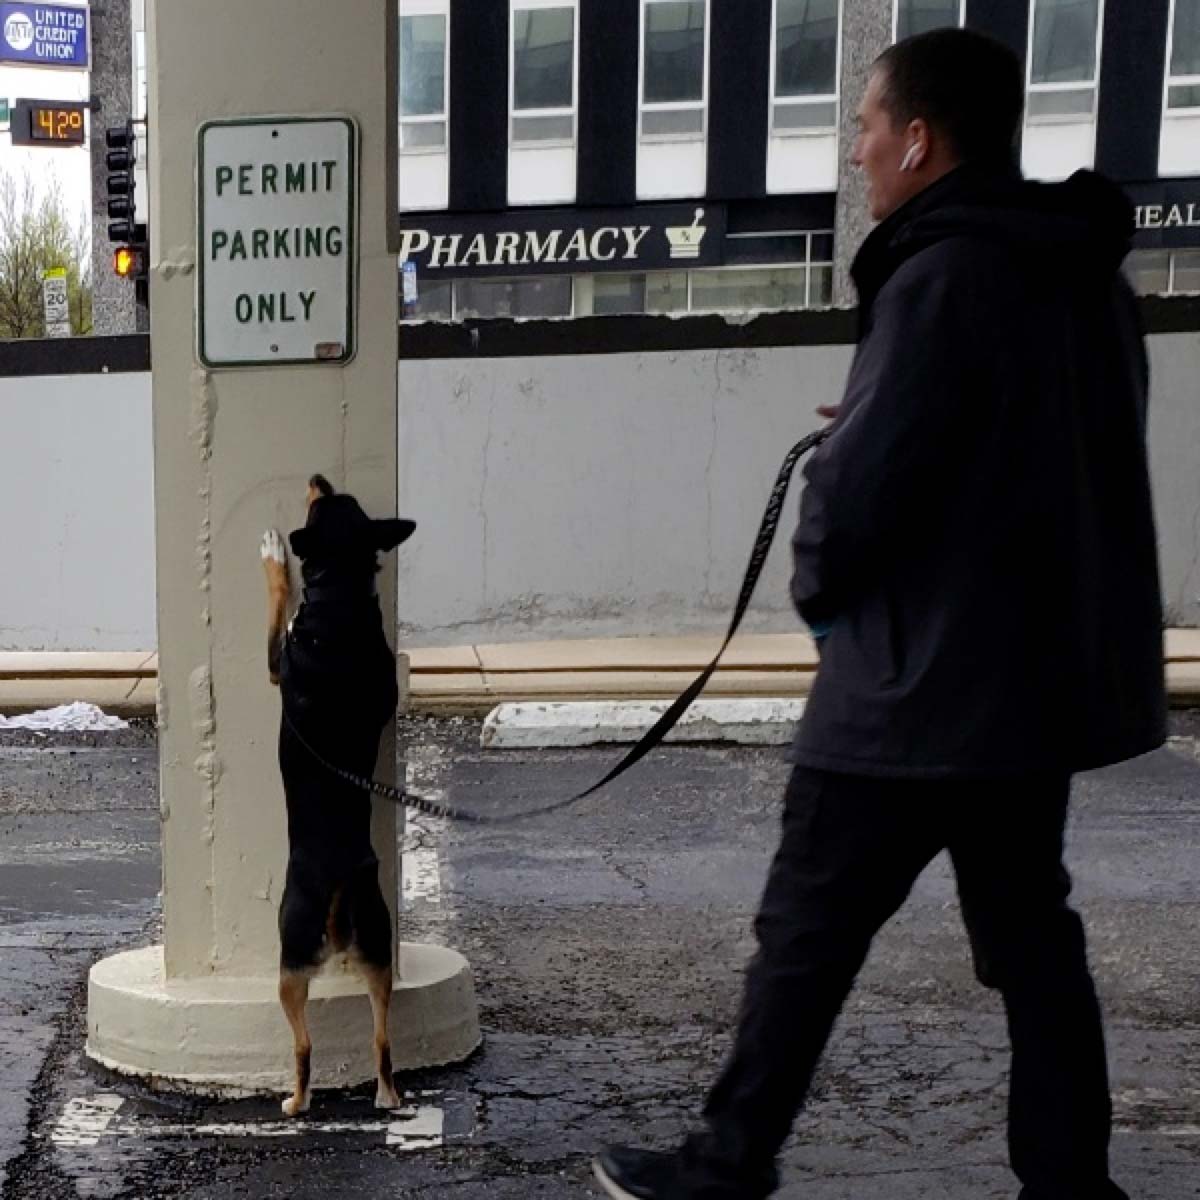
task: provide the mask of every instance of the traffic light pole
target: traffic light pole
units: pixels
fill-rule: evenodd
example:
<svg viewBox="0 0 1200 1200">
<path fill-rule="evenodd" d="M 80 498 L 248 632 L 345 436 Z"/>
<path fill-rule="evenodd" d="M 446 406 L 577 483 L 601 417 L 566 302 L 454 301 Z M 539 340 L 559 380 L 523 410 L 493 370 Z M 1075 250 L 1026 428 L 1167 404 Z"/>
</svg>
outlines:
<svg viewBox="0 0 1200 1200">
<path fill-rule="evenodd" d="M 113 269 L 113 247 L 108 237 L 106 144 L 103 134 L 105 128 L 122 124 L 131 118 L 133 87 L 131 10 L 129 4 L 109 4 L 92 6 L 91 124 L 92 240 L 93 332 L 100 335 L 128 334 L 149 329 L 148 308 L 137 303 L 136 288 L 128 281 L 117 277 Z"/>
</svg>

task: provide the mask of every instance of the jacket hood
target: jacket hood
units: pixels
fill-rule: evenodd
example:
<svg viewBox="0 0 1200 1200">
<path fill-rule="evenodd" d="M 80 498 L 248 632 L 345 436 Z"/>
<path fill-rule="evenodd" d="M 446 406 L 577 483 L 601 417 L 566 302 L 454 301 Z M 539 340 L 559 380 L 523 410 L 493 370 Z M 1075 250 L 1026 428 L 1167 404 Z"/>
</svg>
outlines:
<svg viewBox="0 0 1200 1200">
<path fill-rule="evenodd" d="M 293 551 L 301 560 L 352 560 L 369 556 L 373 560 L 377 552 L 391 550 L 409 537 L 415 529 L 415 522 L 402 519 L 370 519 L 352 495 L 339 493 L 319 498 L 311 505 L 309 523 L 289 534 L 289 541 Z"/>
<path fill-rule="evenodd" d="M 1134 229 L 1134 208 L 1119 188 L 1091 171 L 1079 171 L 1061 184 L 1025 182 L 1015 168 L 986 169 L 965 164 L 946 175 L 888 217 L 865 240 L 851 271 L 864 309 L 868 309 L 882 286 L 906 259 L 947 238 L 971 237 L 1006 246 L 1016 260 L 1044 273 L 1051 262 L 1056 272 L 1080 279 L 1112 276 L 1129 252 Z"/>
</svg>

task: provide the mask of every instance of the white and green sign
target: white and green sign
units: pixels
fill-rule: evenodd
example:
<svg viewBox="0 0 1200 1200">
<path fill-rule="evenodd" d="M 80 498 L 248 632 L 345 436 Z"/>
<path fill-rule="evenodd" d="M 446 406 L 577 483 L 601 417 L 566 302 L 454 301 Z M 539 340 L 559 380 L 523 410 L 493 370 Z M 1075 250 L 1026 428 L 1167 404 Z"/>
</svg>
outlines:
<svg viewBox="0 0 1200 1200">
<path fill-rule="evenodd" d="M 357 263 L 358 128 L 349 117 L 263 117 L 205 123 L 198 133 L 198 191 L 197 354 L 203 364 L 210 367 L 348 362 L 354 355 Z"/>
<path fill-rule="evenodd" d="M 68 275 L 65 267 L 49 268 L 43 272 L 43 301 L 46 337 L 72 337 L 69 307 L 68 284 Z"/>
</svg>

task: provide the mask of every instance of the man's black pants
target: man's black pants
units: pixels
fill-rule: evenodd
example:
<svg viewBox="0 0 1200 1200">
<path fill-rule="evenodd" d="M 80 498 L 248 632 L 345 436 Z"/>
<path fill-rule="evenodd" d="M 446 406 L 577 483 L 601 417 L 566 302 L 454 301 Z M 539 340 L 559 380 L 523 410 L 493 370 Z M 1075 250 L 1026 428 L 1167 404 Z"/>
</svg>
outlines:
<svg viewBox="0 0 1200 1200">
<path fill-rule="evenodd" d="M 1012 1165 L 1023 1186 L 1021 1200 L 1120 1200 L 1125 1194 L 1109 1181 L 1107 1158 L 1111 1111 L 1101 1018 L 1086 956 L 1083 924 L 1067 902 L 1071 881 L 1061 861 L 1070 781 L 1065 777 L 963 782 L 874 779 L 795 768 L 787 791 L 781 844 L 771 868 L 756 925 L 759 950 L 748 971 L 743 1006 L 732 1056 L 705 1105 L 707 1132 L 692 1138 L 685 1149 L 683 1194 L 692 1199 L 765 1197 L 776 1185 L 774 1161 L 808 1090 L 820 1054 L 876 932 L 904 901 L 918 875 L 942 848 L 949 851 L 980 980 L 1003 993 L 1012 1047 L 1008 1140 Z"/>
</svg>

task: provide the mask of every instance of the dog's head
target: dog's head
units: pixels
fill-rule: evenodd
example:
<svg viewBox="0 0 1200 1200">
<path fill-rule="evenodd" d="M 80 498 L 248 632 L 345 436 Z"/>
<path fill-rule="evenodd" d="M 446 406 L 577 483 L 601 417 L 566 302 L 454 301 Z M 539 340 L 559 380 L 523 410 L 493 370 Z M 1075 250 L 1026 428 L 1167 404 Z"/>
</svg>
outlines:
<svg viewBox="0 0 1200 1200">
<path fill-rule="evenodd" d="M 415 529 L 415 522 L 402 519 L 371 519 L 352 495 L 337 492 L 324 476 L 314 474 L 308 486 L 308 516 L 305 526 L 292 532 L 288 537 L 292 550 L 302 560 L 312 559 L 353 564 L 369 561 L 374 563 L 377 553 L 389 551 L 410 537 Z"/>
</svg>

